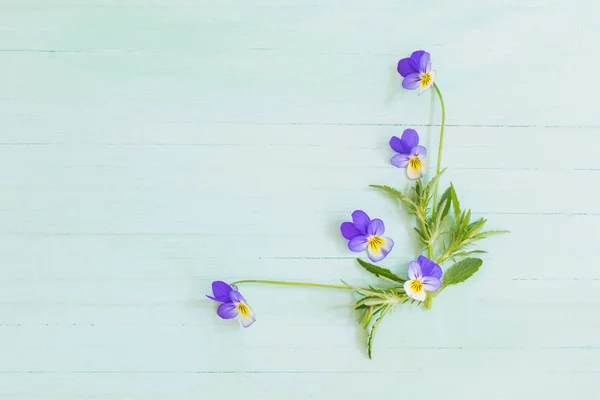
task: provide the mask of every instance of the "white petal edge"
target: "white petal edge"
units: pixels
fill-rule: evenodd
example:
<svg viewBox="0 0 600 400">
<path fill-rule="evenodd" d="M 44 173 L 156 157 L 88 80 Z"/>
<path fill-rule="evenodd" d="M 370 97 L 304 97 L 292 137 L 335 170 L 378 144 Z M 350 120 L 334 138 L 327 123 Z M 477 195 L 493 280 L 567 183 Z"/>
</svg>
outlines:
<svg viewBox="0 0 600 400">
<path fill-rule="evenodd" d="M 426 293 L 423 289 L 419 292 L 412 291 L 411 284 L 413 280 L 410 280 L 405 282 L 404 287 L 405 291 L 410 298 L 420 301 L 424 301 L 426 298 Z"/>
<path fill-rule="evenodd" d="M 420 179 L 424 174 L 424 172 L 426 169 L 425 161 L 421 160 L 421 168 L 412 168 L 410 164 L 410 162 L 406 169 L 406 170 L 408 178 L 413 180 Z"/>
<path fill-rule="evenodd" d="M 245 316 L 240 313 L 239 314 L 240 319 L 242 326 L 246 328 L 253 324 L 256 320 L 255 315 L 251 307 L 247 304 L 246 305 L 249 310 L 249 314 Z"/>
</svg>

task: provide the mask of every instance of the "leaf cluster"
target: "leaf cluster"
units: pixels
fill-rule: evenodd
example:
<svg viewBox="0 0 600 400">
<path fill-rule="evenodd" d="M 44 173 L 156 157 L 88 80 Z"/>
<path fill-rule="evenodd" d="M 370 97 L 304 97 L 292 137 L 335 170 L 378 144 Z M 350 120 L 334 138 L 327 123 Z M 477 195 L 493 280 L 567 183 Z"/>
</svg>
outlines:
<svg viewBox="0 0 600 400">
<path fill-rule="evenodd" d="M 445 170 L 443 170 L 429 182 L 425 186 L 421 180 L 417 180 L 409 195 L 405 195 L 400 191 L 388 186 L 372 185 L 370 186 L 385 192 L 400 202 L 410 214 L 415 216 L 418 227 L 413 228 L 417 234 L 421 242 L 426 248 L 433 246 L 436 240 L 441 233 L 439 227 L 444 216 L 444 213 L 439 213 L 439 217 L 435 217 L 431 208 L 432 201 L 437 183 Z M 445 210 L 450 203 L 449 199 L 443 199 L 442 203 Z"/>
<path fill-rule="evenodd" d="M 374 337 L 376 331 L 384 317 L 391 311 L 396 304 L 406 302 L 410 300 L 402 288 L 393 288 L 387 289 L 375 288 L 371 286 L 367 288 L 359 288 L 351 286 L 344 282 L 344 284 L 358 293 L 362 297 L 357 301 L 355 309 L 361 311 L 361 315 L 359 321 L 368 332 L 367 348 L 369 358 L 372 358 L 372 349 Z M 367 270 L 371 271 L 373 265 L 358 259 L 358 261 L 363 267 L 368 266 Z"/>
<path fill-rule="evenodd" d="M 444 169 L 429 182 L 425 186 L 420 179 L 415 184 L 408 195 L 388 186 L 370 185 L 385 192 L 402 204 L 409 214 L 414 215 L 418 226 L 414 228 L 420 241 L 428 253 L 429 258 L 440 264 L 449 259 L 455 260 L 473 255 L 484 251 L 466 249 L 476 242 L 492 235 L 504 233 L 508 231 L 484 231 L 483 227 L 487 221 L 484 217 L 471 222 L 471 209 L 462 209 L 455 189 L 452 183 L 441 196 L 436 205 L 436 187 Z M 446 240 L 438 240 L 442 238 Z"/>
<path fill-rule="evenodd" d="M 480 240 L 496 234 L 506 233 L 509 231 L 483 231 L 483 228 L 487 221 L 484 217 L 471 222 L 471 209 L 461 209 L 457 194 L 452 183 L 450 186 L 441 196 L 438 214 L 443 218 L 445 216 L 442 208 L 447 204 L 452 206 L 453 211 L 450 222 L 447 226 L 447 230 L 443 233 L 449 233 L 449 240 L 441 246 L 441 253 L 436 263 L 440 264 L 449 259 L 456 261 L 458 259 L 485 252 L 481 250 L 469 250 L 468 248 L 476 242 Z M 449 214 L 449 209 L 445 214 Z"/>
<path fill-rule="evenodd" d="M 427 308 L 431 308 L 433 298 L 447 286 L 463 282 L 480 269 L 483 260 L 469 257 L 482 251 L 469 248 L 478 241 L 487 237 L 508 231 L 483 231 L 487 219 L 483 218 L 471 221 L 471 209 L 462 209 L 456 191 L 452 183 L 437 200 L 438 181 L 445 171 L 444 169 L 426 184 L 421 180 L 417 180 L 409 193 L 405 194 L 398 190 L 388 186 L 370 185 L 383 191 L 398 201 L 415 219 L 417 225 L 414 229 L 429 258 L 439 264 L 451 259 L 455 263 L 446 270 L 442 278 L 442 285 L 436 293 L 428 293 L 423 305 Z M 359 320 L 368 332 L 368 354 L 371 359 L 374 334 L 385 316 L 399 303 L 413 302 L 404 291 L 403 284 L 407 281 L 389 270 L 358 259 L 358 263 L 367 271 L 395 286 L 389 289 L 367 288 L 357 288 L 349 286 L 361 296 L 356 305 L 356 309 L 363 311 Z"/>
</svg>

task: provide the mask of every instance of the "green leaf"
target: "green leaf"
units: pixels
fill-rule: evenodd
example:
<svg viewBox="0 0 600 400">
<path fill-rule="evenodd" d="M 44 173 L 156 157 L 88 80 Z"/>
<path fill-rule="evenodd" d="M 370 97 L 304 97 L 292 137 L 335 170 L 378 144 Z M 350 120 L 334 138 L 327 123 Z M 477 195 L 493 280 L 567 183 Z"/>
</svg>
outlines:
<svg viewBox="0 0 600 400">
<path fill-rule="evenodd" d="M 471 215 L 471 211 L 470 209 L 468 210 L 463 210 L 461 217 L 460 223 L 458 227 L 458 231 L 463 235 L 466 230 L 466 229 L 470 222 Z"/>
<path fill-rule="evenodd" d="M 361 323 L 365 329 L 369 326 L 374 315 L 372 307 L 367 307 L 359 319 L 359 323 Z"/>
<path fill-rule="evenodd" d="M 473 235 L 483 228 L 483 227 L 487 221 L 485 218 L 480 218 L 480 219 L 476 221 L 471 223 L 465 228 L 465 232 L 467 236 L 471 236 Z"/>
<path fill-rule="evenodd" d="M 451 189 L 450 195 L 452 200 L 452 204 L 456 220 L 457 222 L 461 214 L 460 202 L 459 201 L 454 187 L 452 183 L 450 183 L 450 191 Z"/>
<path fill-rule="evenodd" d="M 445 200 L 441 202 L 440 207 L 441 208 L 438 208 L 435 224 L 436 229 L 441 226 L 441 222 L 444 217 L 445 216 L 443 212 L 444 208 L 446 208 L 449 210 L 449 204 L 447 208 L 445 204 L 449 203 L 449 201 Z M 446 213 L 447 215 L 447 210 Z"/>
<path fill-rule="evenodd" d="M 411 213 L 415 213 L 416 206 L 414 202 L 410 198 L 406 196 L 401 192 L 395 189 L 388 186 L 376 185 L 369 185 L 371 187 L 384 191 L 395 199 L 399 200 Z"/>
<path fill-rule="evenodd" d="M 426 246 L 430 245 L 429 244 L 429 238 L 424 235 L 418 228 L 414 227 L 413 229 L 417 234 L 422 244 L 423 244 Z"/>
<path fill-rule="evenodd" d="M 507 230 L 494 230 L 492 231 L 488 231 L 482 232 L 472 237 L 473 240 L 480 240 L 490 236 L 501 234 L 511 233 Z"/>
<path fill-rule="evenodd" d="M 391 187 L 382 185 L 371 185 L 369 186 L 383 191 L 387 193 L 393 197 L 401 201 L 406 198 L 403 193 Z"/>
<path fill-rule="evenodd" d="M 429 181 L 425 189 L 426 193 L 432 193 L 433 190 L 435 186 L 439 180 L 446 170 L 448 168 L 445 168 L 442 170 L 435 176 Z"/>
<path fill-rule="evenodd" d="M 356 302 L 357 306 L 362 305 L 371 306 L 381 304 L 382 300 L 380 297 L 372 296 L 366 296 Z"/>
<path fill-rule="evenodd" d="M 369 359 L 372 359 L 372 348 L 374 336 L 376 330 L 383 319 L 391 309 L 391 307 L 387 307 L 389 308 L 384 309 L 381 314 L 376 320 L 371 329 L 369 333 L 367 346 L 368 348 L 368 353 Z"/>
<path fill-rule="evenodd" d="M 440 198 L 437 209 L 438 209 L 438 213 L 441 213 L 441 220 L 443 220 L 449 212 L 452 204 L 451 197 L 451 188 L 449 187 L 442 195 Z"/>
<path fill-rule="evenodd" d="M 483 262 L 481 259 L 475 258 L 467 258 L 458 262 L 451 267 L 446 270 L 442 278 L 442 285 L 439 291 L 440 291 L 447 286 L 453 284 L 457 284 L 463 282 L 475 273 L 479 269 Z"/>
<path fill-rule="evenodd" d="M 481 250 L 473 250 L 471 251 L 466 251 L 454 253 L 451 256 L 451 258 L 464 257 L 466 257 L 475 254 L 483 254 L 488 252 Z"/>
<path fill-rule="evenodd" d="M 393 273 L 388 269 L 377 266 L 366 262 L 362 260 L 357 258 L 358 263 L 369 272 L 379 277 L 398 283 L 404 284 L 406 281 Z"/>
</svg>

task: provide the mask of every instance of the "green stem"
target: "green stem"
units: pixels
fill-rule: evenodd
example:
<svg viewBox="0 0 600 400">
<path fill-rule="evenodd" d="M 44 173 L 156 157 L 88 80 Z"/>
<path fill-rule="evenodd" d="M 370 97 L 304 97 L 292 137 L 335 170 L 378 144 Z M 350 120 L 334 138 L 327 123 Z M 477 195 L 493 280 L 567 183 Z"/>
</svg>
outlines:
<svg viewBox="0 0 600 400">
<path fill-rule="evenodd" d="M 444 132 L 445 124 L 445 106 L 442 94 L 438 86 L 434 82 L 433 86 L 439 98 L 442 112 L 441 123 L 440 136 L 438 150 L 436 171 L 436 175 L 440 173 L 441 167 L 441 163 L 443 147 Z M 438 190 L 438 186 L 439 182 L 435 184 L 434 194 L 433 211 L 433 215 L 435 215 L 437 204 Z"/>
<path fill-rule="evenodd" d="M 235 285 L 245 283 L 254 283 L 276 285 L 289 286 L 312 287 L 324 288 L 346 290 L 353 290 L 353 288 L 345 286 L 337 285 L 319 284 L 315 283 L 303 282 L 291 282 L 283 281 L 261 280 L 242 280 L 231 283 L 231 285 Z"/>
<path fill-rule="evenodd" d="M 431 260 L 433 260 L 433 244 L 429 244 L 427 247 L 427 251 L 428 255 L 427 257 Z"/>
</svg>

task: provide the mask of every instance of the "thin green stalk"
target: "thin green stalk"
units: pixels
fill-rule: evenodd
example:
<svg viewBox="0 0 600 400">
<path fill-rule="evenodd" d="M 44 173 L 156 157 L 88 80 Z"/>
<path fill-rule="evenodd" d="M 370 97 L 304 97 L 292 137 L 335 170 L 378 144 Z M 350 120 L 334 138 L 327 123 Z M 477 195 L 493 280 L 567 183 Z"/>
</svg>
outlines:
<svg viewBox="0 0 600 400">
<path fill-rule="evenodd" d="M 443 145 L 444 134 L 445 122 L 445 106 L 443 98 L 438 86 L 434 82 L 433 86 L 439 98 L 442 112 L 441 123 L 440 136 L 438 150 L 436 171 L 436 175 L 440 173 L 441 168 L 441 164 Z M 433 212 L 434 216 L 436 212 L 438 193 L 438 182 L 435 186 L 434 193 Z"/>
<path fill-rule="evenodd" d="M 291 282 L 283 281 L 261 280 L 242 280 L 231 283 L 231 285 L 235 285 L 245 283 L 255 283 L 275 285 L 290 286 L 312 287 L 325 288 L 345 290 L 353 290 L 353 288 L 345 286 L 337 285 L 319 284 L 315 283 L 303 282 Z"/>
</svg>

